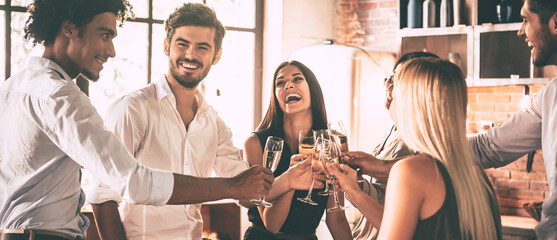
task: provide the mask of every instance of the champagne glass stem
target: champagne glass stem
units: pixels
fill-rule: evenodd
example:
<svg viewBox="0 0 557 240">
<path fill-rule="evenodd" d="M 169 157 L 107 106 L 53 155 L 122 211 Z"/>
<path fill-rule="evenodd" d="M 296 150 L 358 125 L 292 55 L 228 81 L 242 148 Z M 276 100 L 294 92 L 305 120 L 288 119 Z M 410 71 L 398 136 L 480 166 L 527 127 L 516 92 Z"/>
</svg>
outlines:
<svg viewBox="0 0 557 240">
<path fill-rule="evenodd" d="M 299 201 L 309 204 L 314 205 L 318 205 L 317 203 L 312 200 L 311 199 L 311 194 L 314 186 L 315 180 L 315 178 L 312 178 L 312 182 L 308 191 L 308 193 L 306 197 L 304 198 L 298 198 Z"/>
<path fill-rule="evenodd" d="M 326 212 L 343 211 L 346 207 L 340 205 L 340 203 L 338 195 L 338 191 L 334 183 L 335 183 L 336 179 L 334 177 L 332 180 L 333 187 L 332 185 L 333 191 L 333 195 L 335 203 L 335 206 L 326 210 L 328 211 Z"/>
</svg>

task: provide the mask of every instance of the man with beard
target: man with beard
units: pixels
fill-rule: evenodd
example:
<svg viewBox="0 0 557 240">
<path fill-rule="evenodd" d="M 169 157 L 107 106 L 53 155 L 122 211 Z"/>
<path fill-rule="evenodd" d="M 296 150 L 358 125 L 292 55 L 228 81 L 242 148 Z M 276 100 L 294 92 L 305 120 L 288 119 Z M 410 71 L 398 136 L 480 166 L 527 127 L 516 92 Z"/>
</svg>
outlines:
<svg viewBox="0 0 557 240">
<path fill-rule="evenodd" d="M 117 100 L 110 106 L 105 118 L 105 125 L 115 133 L 141 164 L 174 172 L 202 177 L 209 177 L 213 171 L 219 176 L 225 177 L 232 176 L 248 168 L 248 164 L 241 159 L 238 149 L 232 144 L 232 133 L 215 111 L 207 102 L 198 88 L 200 83 L 207 75 L 212 65 L 218 62 L 222 52 L 221 46 L 225 31 L 213 10 L 202 4 L 186 3 L 174 10 L 165 22 L 166 37 L 164 41 L 164 50 L 169 60 L 169 68 L 167 74 L 144 88 L 129 94 Z M 117 207 L 120 200 L 117 194 L 100 185 L 87 198 L 92 204 L 100 235 L 105 239 L 123 239 L 125 234 L 128 239 L 201 239 L 203 224 L 200 209 L 202 204 L 157 207 L 133 205 L 126 201 L 122 202 L 122 221 Z M 286 177 L 278 179 L 273 186 L 273 192 L 281 191 L 285 192 L 297 187 L 297 182 L 307 182 L 303 188 L 308 189 L 312 175 L 309 160 L 289 170 Z M 241 204 L 251 208 L 248 199 Z M 267 199 L 272 201 L 274 193 L 270 193 Z"/>
<path fill-rule="evenodd" d="M 537 239 L 543 240 L 550 239 L 557 239 L 557 101 L 557 78 L 550 82 L 537 94 L 532 98 L 528 107 L 524 110 L 514 114 L 500 126 L 491 129 L 485 133 L 471 138 L 470 141 L 472 149 L 479 160 L 481 166 L 485 168 L 505 166 L 527 153 L 542 148 L 550 194 L 543 204 L 540 224 L 536 226 Z M 525 0 L 521 12 L 523 23 L 518 32 L 518 37 L 524 37 L 529 46 L 532 47 L 531 54 L 535 66 L 557 65 L 557 0 Z"/>
<path fill-rule="evenodd" d="M 129 12 L 130 6 L 126 0 L 35 0 L 29 7 L 30 16 L 25 25 L 25 38 L 35 44 L 41 44 L 45 47 L 42 57 L 31 57 L 25 68 L 8 79 L 0 87 L 0 240 L 25 239 L 84 239 L 89 223 L 87 219 L 80 211 L 86 198 L 80 186 L 81 167 L 90 171 L 100 180 L 129 202 L 148 205 L 187 204 L 229 198 L 242 199 L 259 197 L 267 193 L 273 181 L 272 172 L 262 167 L 251 168 L 234 177 L 213 179 L 180 175 L 169 171 L 150 168 L 138 163 L 116 137 L 106 129 L 102 120 L 86 95 L 80 91 L 72 79 L 81 74 L 93 80 L 97 80 L 106 60 L 116 54 L 112 40 L 117 34 L 117 21 L 125 19 Z M 149 156 L 160 160 L 162 156 Z"/>
</svg>

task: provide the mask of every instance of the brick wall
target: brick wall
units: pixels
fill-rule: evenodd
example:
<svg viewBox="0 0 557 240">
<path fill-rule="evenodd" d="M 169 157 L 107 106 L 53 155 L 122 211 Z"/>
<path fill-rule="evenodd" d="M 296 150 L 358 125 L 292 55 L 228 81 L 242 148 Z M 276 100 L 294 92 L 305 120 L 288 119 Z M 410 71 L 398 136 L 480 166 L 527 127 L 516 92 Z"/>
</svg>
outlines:
<svg viewBox="0 0 557 240">
<path fill-rule="evenodd" d="M 345 45 L 363 47 L 370 49 L 380 49 L 384 51 L 398 52 L 396 32 L 399 27 L 398 6 L 398 0 L 337 0 L 337 42 Z M 510 215 L 529 216 L 522 208 L 522 204 L 534 201 L 542 201 L 548 196 L 548 189 L 541 150 L 534 157 L 532 172 L 526 173 L 526 156 L 502 168 L 485 170 L 497 190 L 502 214 Z M 502 86 L 498 87 L 469 87 L 469 108 L 468 117 L 470 123 L 486 120 L 491 121 L 496 124 L 503 122 L 513 113 L 521 109 L 521 101 L 523 97 L 523 86 Z M 540 91 L 543 85 L 531 85 L 530 90 L 531 95 Z"/>
<path fill-rule="evenodd" d="M 487 169 L 486 172 L 496 189 L 502 214 L 508 215 L 529 216 L 527 212 L 522 208 L 522 204 L 534 201 L 543 201 L 548 195 L 548 185 L 546 180 L 545 171 L 541 150 L 538 150 L 534 158 L 531 173 L 526 172 L 526 156 L 506 166 L 496 169 Z M 523 98 L 523 86 L 500 86 L 496 87 L 469 87 L 469 99 L 468 122 L 476 122 L 486 120 L 492 121 L 496 125 L 506 120 L 511 114 L 522 109 L 521 102 Z M 533 95 L 541 90 L 544 85 L 530 85 L 530 94 Z"/>
<path fill-rule="evenodd" d="M 398 5 L 397 0 L 337 0 L 337 41 L 342 44 L 361 47 L 364 46 L 369 49 L 379 49 L 386 51 L 397 52 L 396 39 L 396 31 L 399 27 L 398 12 Z"/>
</svg>

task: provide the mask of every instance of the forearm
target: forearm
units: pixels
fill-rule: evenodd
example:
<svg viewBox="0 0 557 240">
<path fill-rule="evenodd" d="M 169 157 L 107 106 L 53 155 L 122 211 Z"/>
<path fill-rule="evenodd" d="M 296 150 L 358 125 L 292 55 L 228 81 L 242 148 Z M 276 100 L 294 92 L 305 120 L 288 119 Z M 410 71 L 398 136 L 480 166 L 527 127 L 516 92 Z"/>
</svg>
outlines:
<svg viewBox="0 0 557 240">
<path fill-rule="evenodd" d="M 113 201 L 109 201 L 99 204 L 91 204 L 99 235 L 103 239 L 126 239 L 125 231 L 122 223 L 120 217 L 118 210 L 118 204 Z"/>
<path fill-rule="evenodd" d="M 295 191 L 289 186 L 289 181 L 287 176 L 286 175 L 287 173 L 284 174 L 275 178 L 275 182 L 273 183 L 273 187 L 269 192 L 269 194 L 265 198 L 269 201 L 273 201 L 282 196 L 286 193 Z"/>
<path fill-rule="evenodd" d="M 371 224 L 375 226 L 379 229 L 381 224 L 384 207 L 368 195 L 363 192 L 359 191 L 358 192 L 347 196 L 348 201 L 350 201 L 364 216 Z"/>
<path fill-rule="evenodd" d="M 273 207 L 268 208 L 264 208 L 260 207 L 259 209 L 262 219 L 267 230 L 273 233 L 279 232 L 285 221 L 289 213 L 290 207 L 293 199 L 294 191 L 291 191 L 285 194 L 284 194 L 273 202 Z"/>
<path fill-rule="evenodd" d="M 337 211 L 333 212 L 327 212 L 326 217 L 326 223 L 329 230 L 333 238 L 334 239 L 338 239 L 342 240 L 347 239 L 352 239 L 351 229 L 349 225 L 344 211 Z M 340 191 L 338 192 L 339 204 L 344 206 L 344 193 Z M 327 204 L 327 208 L 335 206 L 334 196 L 330 196 Z"/>
<path fill-rule="evenodd" d="M 202 178 L 177 174 L 174 174 L 174 185 L 172 194 L 167 204 L 192 204 L 229 198 L 236 199 L 242 199 L 239 188 L 232 178 Z"/>
<path fill-rule="evenodd" d="M 346 218 L 345 212 L 343 211 L 337 211 L 335 212 L 327 213 L 326 218 L 326 223 L 329 230 L 334 240 L 335 239 L 343 240 L 346 239 L 353 239 L 352 236 L 350 227 Z"/>
</svg>

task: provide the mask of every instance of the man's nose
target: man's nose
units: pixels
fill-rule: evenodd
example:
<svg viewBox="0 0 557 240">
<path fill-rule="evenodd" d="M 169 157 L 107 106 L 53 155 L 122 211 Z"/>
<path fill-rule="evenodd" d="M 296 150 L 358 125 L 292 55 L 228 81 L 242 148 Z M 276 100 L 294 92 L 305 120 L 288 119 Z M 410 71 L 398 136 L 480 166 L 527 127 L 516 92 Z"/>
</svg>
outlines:
<svg viewBox="0 0 557 240">
<path fill-rule="evenodd" d="M 195 49 L 192 47 L 190 47 L 186 49 L 184 56 L 188 59 L 194 59 L 195 53 Z"/>
<path fill-rule="evenodd" d="M 525 37 L 525 22 L 523 21 L 517 33 L 517 36 L 520 37 Z"/>
<path fill-rule="evenodd" d="M 116 53 L 114 45 L 112 41 L 110 41 L 110 43 L 106 52 L 106 53 L 109 57 L 114 58 L 116 55 Z"/>
</svg>

